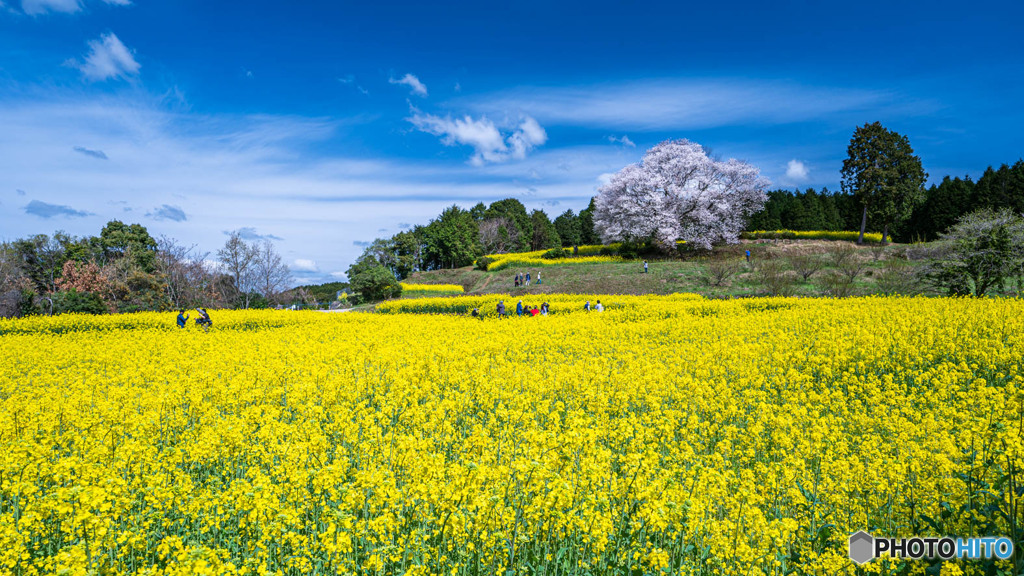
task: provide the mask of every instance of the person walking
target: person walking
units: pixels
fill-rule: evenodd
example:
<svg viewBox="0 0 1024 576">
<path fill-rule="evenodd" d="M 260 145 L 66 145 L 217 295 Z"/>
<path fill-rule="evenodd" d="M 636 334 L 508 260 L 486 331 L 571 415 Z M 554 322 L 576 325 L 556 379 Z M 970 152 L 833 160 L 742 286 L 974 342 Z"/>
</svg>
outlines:
<svg viewBox="0 0 1024 576">
<path fill-rule="evenodd" d="M 604 308 L 600 301 L 601 300 L 597 300 L 595 307 L 596 312 L 603 312 Z"/>
<path fill-rule="evenodd" d="M 497 305 L 496 310 L 497 308 L 497 313 L 499 317 L 499 319 L 503 319 L 505 315 L 505 305 L 503 300 L 501 300 Z"/>
<path fill-rule="evenodd" d="M 542 283 L 541 275 L 540 271 L 538 271 L 537 278 L 537 285 L 541 285 Z"/>
<path fill-rule="evenodd" d="M 519 300 L 517 304 L 517 315 L 521 317 L 523 315 L 524 311 L 522 300 Z"/>
<path fill-rule="evenodd" d="M 531 281 L 531 276 L 529 272 L 527 272 L 526 275 L 526 286 L 529 286 Z"/>
<path fill-rule="evenodd" d="M 643 262 L 643 266 L 644 272 L 646 275 L 648 272 L 648 262 L 646 260 Z"/>
<path fill-rule="evenodd" d="M 184 309 L 180 309 L 177 318 L 177 325 L 180 329 L 184 329 L 189 318 L 189 314 L 186 314 Z"/>
<path fill-rule="evenodd" d="M 750 251 L 748 248 L 745 252 L 746 262 L 749 263 L 750 261 Z"/>
</svg>

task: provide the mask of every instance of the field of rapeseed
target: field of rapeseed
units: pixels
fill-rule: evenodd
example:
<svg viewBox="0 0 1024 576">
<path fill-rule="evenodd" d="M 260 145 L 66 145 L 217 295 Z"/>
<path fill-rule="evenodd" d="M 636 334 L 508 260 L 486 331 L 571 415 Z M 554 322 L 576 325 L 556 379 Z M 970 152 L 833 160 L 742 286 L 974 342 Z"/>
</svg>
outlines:
<svg viewBox="0 0 1024 576">
<path fill-rule="evenodd" d="M 572 264 L 581 264 L 615 262 L 625 261 L 622 257 L 600 254 L 604 252 L 618 250 L 620 244 L 614 243 L 606 246 L 600 245 L 586 245 L 576 247 L 575 253 L 572 257 L 552 260 L 542 256 L 550 250 L 546 249 L 528 252 L 503 253 L 487 255 L 486 257 L 490 262 L 487 267 L 487 271 L 493 272 L 515 267 L 524 267 L 528 268 Z"/>
<path fill-rule="evenodd" d="M 211 332 L 175 329 L 173 313 L 0 320 L 0 574 L 716 574 L 853 573 L 846 551 L 846 536 L 862 527 L 883 534 L 1009 535 L 1020 545 L 1024 415 L 1024 301 L 1004 299 L 765 299 L 710 301 L 693 296 L 651 297 L 599 296 L 607 311 L 583 313 L 583 297 L 550 297 L 551 316 L 505 320 L 413 312 L 444 312 L 471 305 L 489 312 L 496 301 L 464 297 L 393 302 L 384 314 L 322 314 L 314 312 L 214 312 Z M 924 572 L 928 563 L 872 562 L 865 570 L 880 573 Z M 990 563 L 961 563 L 942 566 L 942 573 L 984 572 Z"/>
</svg>

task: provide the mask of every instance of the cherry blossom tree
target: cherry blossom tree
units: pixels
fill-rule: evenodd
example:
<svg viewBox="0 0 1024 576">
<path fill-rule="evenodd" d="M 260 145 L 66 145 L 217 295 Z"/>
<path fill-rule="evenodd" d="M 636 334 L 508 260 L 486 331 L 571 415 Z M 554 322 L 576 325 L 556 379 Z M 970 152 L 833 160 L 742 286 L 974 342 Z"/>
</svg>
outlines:
<svg viewBox="0 0 1024 576">
<path fill-rule="evenodd" d="M 684 139 L 663 142 L 647 151 L 640 163 L 627 166 L 611 177 L 610 181 L 599 189 L 595 202 L 594 225 L 604 242 L 651 240 L 665 249 L 671 249 L 677 239 L 709 250 L 713 244 L 736 242 L 749 217 L 762 209 L 767 199 L 765 189 L 770 183 L 760 176 L 758 168 L 733 158 L 723 162 L 710 157 L 701 145 Z"/>
</svg>

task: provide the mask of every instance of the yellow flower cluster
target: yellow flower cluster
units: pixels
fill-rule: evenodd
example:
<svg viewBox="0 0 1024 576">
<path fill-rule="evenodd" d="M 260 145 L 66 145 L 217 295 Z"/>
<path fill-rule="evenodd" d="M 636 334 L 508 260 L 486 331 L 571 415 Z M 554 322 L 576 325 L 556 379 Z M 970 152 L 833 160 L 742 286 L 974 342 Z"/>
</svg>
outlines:
<svg viewBox="0 0 1024 576">
<path fill-rule="evenodd" d="M 859 236 L 859 231 L 804 231 L 782 230 L 766 231 L 761 230 L 757 231 L 742 232 L 741 238 L 750 240 L 765 239 L 778 239 L 831 240 L 854 241 L 858 240 Z M 878 243 L 882 242 L 882 233 L 864 233 L 864 242 Z"/>
<path fill-rule="evenodd" d="M 487 271 L 497 271 L 513 267 L 535 267 L 572 264 L 581 264 L 603 262 L 620 262 L 625 260 L 621 257 L 615 256 L 599 255 L 604 250 L 616 251 L 621 244 L 610 244 L 608 245 L 590 245 L 578 246 L 574 256 L 558 259 L 546 259 L 541 257 L 550 250 L 540 250 L 528 252 L 493 254 L 485 256 L 493 261 L 487 266 Z M 571 253 L 573 249 L 566 249 Z"/>
<path fill-rule="evenodd" d="M 451 293 L 463 293 L 464 289 L 462 285 L 448 284 L 413 284 L 404 282 L 400 284 L 403 294 L 419 295 L 424 294 Z"/>
<path fill-rule="evenodd" d="M 211 331 L 174 326 L 174 314 L 36 318 L 0 322 L 0 574 L 824 574 L 853 573 L 845 552 L 847 536 L 860 528 L 891 535 L 1019 535 L 1024 438 L 1024 304 L 1021 300 L 896 298 L 707 300 L 694 296 L 651 297 L 601 296 L 605 313 L 579 312 L 586 296 L 549 296 L 551 316 L 503 320 L 439 314 L 332 314 L 280 311 L 214 312 Z M 877 561 L 865 566 L 868 573 L 924 572 L 925 561 L 909 568 Z M 390 312 L 427 311 L 428 299 L 385 304 Z M 988 563 L 957 564 L 964 573 L 983 573 Z"/>
</svg>

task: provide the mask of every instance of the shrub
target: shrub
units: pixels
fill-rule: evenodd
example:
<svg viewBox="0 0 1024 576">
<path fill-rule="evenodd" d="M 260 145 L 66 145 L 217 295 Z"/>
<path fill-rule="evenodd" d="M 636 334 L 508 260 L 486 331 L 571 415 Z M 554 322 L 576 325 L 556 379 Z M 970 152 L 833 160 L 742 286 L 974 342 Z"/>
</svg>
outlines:
<svg viewBox="0 0 1024 576">
<path fill-rule="evenodd" d="M 827 257 L 834 268 L 841 268 L 850 259 L 855 258 L 856 254 L 856 248 L 848 244 L 841 244 L 834 247 L 827 252 Z"/>
<path fill-rule="evenodd" d="M 824 261 L 819 254 L 812 253 L 805 251 L 793 252 L 787 256 L 787 260 L 791 268 L 806 282 L 816 273 L 824 267 Z"/>
<path fill-rule="evenodd" d="M 571 256 L 571 252 L 565 249 L 561 248 L 552 248 L 546 252 L 541 255 L 541 258 L 546 259 L 563 259 L 567 257 Z"/>
<path fill-rule="evenodd" d="M 488 271 L 490 265 L 495 262 L 495 259 L 489 256 L 483 256 L 476 261 L 476 269 L 483 271 Z"/>
<path fill-rule="evenodd" d="M 366 302 L 384 300 L 401 296 L 402 288 L 392 272 L 379 265 L 367 268 L 355 275 L 350 282 L 351 287 L 359 294 L 361 301 Z"/>
<path fill-rule="evenodd" d="M 704 264 L 703 269 L 704 279 L 709 285 L 719 287 L 724 285 L 729 279 L 738 274 L 742 267 L 741 261 L 731 259 L 718 259 L 716 260 L 709 260 Z"/>
<path fill-rule="evenodd" d="M 919 292 L 919 279 L 912 265 L 907 260 L 891 259 L 886 261 L 883 269 L 876 278 L 876 287 L 880 293 L 888 295 L 913 295 Z"/>
<path fill-rule="evenodd" d="M 1007 209 L 997 211 L 984 209 L 963 216 L 949 231 L 941 235 L 941 240 L 927 250 L 926 277 L 937 287 L 953 295 L 968 295 L 981 296 L 996 288 L 1005 289 L 1005 281 L 1024 270 L 1024 219 Z M 1022 282 L 1018 277 L 1018 290 Z"/>
<path fill-rule="evenodd" d="M 843 298 L 853 295 L 854 279 L 837 271 L 832 271 L 827 274 L 822 275 L 817 282 L 822 295 Z"/>
<path fill-rule="evenodd" d="M 57 292 L 52 295 L 53 309 L 53 314 L 70 313 L 97 314 L 104 314 L 108 312 L 107 308 L 98 294 L 90 292 L 80 292 L 74 289 Z"/>
<path fill-rule="evenodd" d="M 768 295 L 773 296 L 791 296 L 795 291 L 794 280 L 793 276 L 786 268 L 782 260 L 775 258 L 769 258 L 760 261 L 755 270 L 755 278 Z"/>
</svg>

